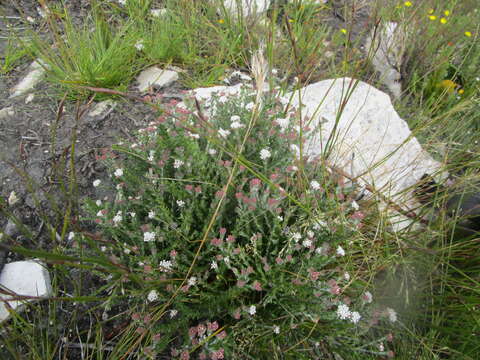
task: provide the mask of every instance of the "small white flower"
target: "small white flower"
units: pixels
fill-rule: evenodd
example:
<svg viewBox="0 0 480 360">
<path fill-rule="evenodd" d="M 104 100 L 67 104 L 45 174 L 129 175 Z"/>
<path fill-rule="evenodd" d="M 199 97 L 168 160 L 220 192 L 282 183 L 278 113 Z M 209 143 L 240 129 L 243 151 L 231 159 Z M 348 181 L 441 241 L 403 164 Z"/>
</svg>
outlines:
<svg viewBox="0 0 480 360">
<path fill-rule="evenodd" d="M 118 0 L 118 3 L 124 6 L 126 5 L 127 1 L 128 0 Z"/>
<path fill-rule="evenodd" d="M 306 240 L 304 240 L 302 244 L 304 247 L 308 248 L 312 245 L 312 241 L 308 239 Z"/>
<path fill-rule="evenodd" d="M 121 211 L 118 211 L 117 213 L 112 220 L 115 225 L 116 225 L 122 221 L 122 218 Z"/>
<path fill-rule="evenodd" d="M 132 218 L 133 218 L 137 215 L 136 214 L 135 212 L 131 212 L 129 213 Z"/>
<path fill-rule="evenodd" d="M 144 242 L 150 242 L 155 240 L 155 235 L 157 235 L 153 232 L 145 232 L 144 235 Z"/>
<path fill-rule="evenodd" d="M 114 175 L 114 176 L 118 178 L 119 177 L 121 177 L 124 173 L 122 168 L 119 168 L 115 170 Z"/>
<path fill-rule="evenodd" d="M 281 216 L 277 216 L 277 218 L 279 221 L 283 221 L 283 217 Z"/>
<path fill-rule="evenodd" d="M 294 241 L 297 242 L 301 239 L 301 234 L 297 232 L 293 234 L 292 235 L 292 239 L 296 240 Z"/>
<path fill-rule="evenodd" d="M 388 317 L 389 319 L 392 323 L 397 321 L 397 313 L 392 308 L 388 308 L 386 309 L 387 311 Z"/>
<path fill-rule="evenodd" d="M 307 235 L 309 238 L 313 238 L 314 236 L 314 232 L 310 230 L 308 232 L 307 230 Z"/>
<path fill-rule="evenodd" d="M 185 204 L 186 203 L 182 200 L 177 200 L 176 202 L 179 207 L 183 207 Z"/>
<path fill-rule="evenodd" d="M 200 135 L 198 134 L 193 133 L 189 133 L 189 136 L 194 139 L 199 139 L 200 137 Z"/>
<path fill-rule="evenodd" d="M 337 311 L 337 315 L 341 320 L 345 320 L 351 316 L 351 313 L 347 304 L 342 304 L 338 306 Z"/>
<path fill-rule="evenodd" d="M 228 100 L 229 99 L 225 96 L 221 96 L 218 100 L 219 102 L 223 104 L 227 102 Z"/>
<path fill-rule="evenodd" d="M 351 204 L 351 207 L 355 210 L 359 210 L 359 206 L 357 202 L 355 201 L 354 200 Z"/>
<path fill-rule="evenodd" d="M 122 184 L 117 184 L 116 186 L 116 190 L 120 191 L 122 188 Z"/>
<path fill-rule="evenodd" d="M 126 249 L 125 247 L 123 252 L 128 255 L 131 253 L 131 250 L 127 248 Z"/>
<path fill-rule="evenodd" d="M 265 148 L 260 151 L 260 158 L 263 160 L 265 160 L 271 157 L 271 152 L 267 149 Z"/>
<path fill-rule="evenodd" d="M 240 121 L 240 116 L 236 115 L 232 115 L 234 116 L 231 116 L 230 120 L 232 121 L 230 122 L 236 122 Z"/>
<path fill-rule="evenodd" d="M 188 279 L 188 282 L 187 282 L 189 286 L 195 286 L 197 281 L 197 278 L 195 277 L 190 277 L 192 278 Z"/>
<path fill-rule="evenodd" d="M 320 184 L 316 180 L 312 180 L 310 183 L 310 187 L 314 190 L 315 190 L 315 191 L 320 189 L 321 188 Z"/>
<path fill-rule="evenodd" d="M 273 331 L 275 334 L 279 334 L 280 332 L 280 327 L 276 325 L 273 327 Z"/>
<path fill-rule="evenodd" d="M 177 159 L 175 159 L 174 162 L 173 167 L 176 169 L 180 168 L 183 164 L 184 166 L 184 161 Z"/>
<path fill-rule="evenodd" d="M 378 346 L 379 351 L 383 352 L 385 349 L 383 343 L 380 343 Z"/>
<path fill-rule="evenodd" d="M 254 315 L 256 314 L 256 307 L 255 305 L 251 305 L 248 309 L 248 313 L 253 316 Z"/>
<path fill-rule="evenodd" d="M 230 259 L 228 256 L 223 259 L 226 265 L 227 263 L 227 266 L 230 262 Z"/>
<path fill-rule="evenodd" d="M 247 104 L 246 103 L 245 107 L 247 110 L 251 110 L 253 109 L 255 104 L 252 102 L 251 102 Z"/>
<path fill-rule="evenodd" d="M 300 150 L 298 146 L 294 144 L 291 144 L 290 146 L 290 150 L 296 154 L 299 154 L 300 152 Z"/>
<path fill-rule="evenodd" d="M 99 200 L 95 200 L 97 201 L 95 202 L 97 206 L 101 206 L 102 204 L 102 200 L 98 199 Z"/>
<path fill-rule="evenodd" d="M 70 239 L 70 241 L 74 239 L 75 235 L 75 233 L 73 232 L 69 232 L 68 239 L 69 241 Z"/>
<path fill-rule="evenodd" d="M 224 138 L 226 138 L 229 134 L 230 136 L 230 132 L 229 130 L 225 130 L 221 128 L 218 131 L 219 135 Z"/>
<path fill-rule="evenodd" d="M 214 155 L 218 152 L 214 149 L 208 149 L 208 154 L 213 156 Z"/>
<path fill-rule="evenodd" d="M 321 220 L 317 220 L 317 221 L 313 226 L 314 229 L 316 230 L 320 230 L 322 227 L 325 228 L 327 227 L 327 223 L 325 221 Z"/>
<path fill-rule="evenodd" d="M 212 260 L 210 267 L 210 269 L 214 270 L 218 269 L 218 266 L 217 262 L 213 261 Z"/>
<path fill-rule="evenodd" d="M 154 160 L 155 154 L 155 150 L 150 150 L 149 152 L 148 161 L 153 162 Z"/>
<path fill-rule="evenodd" d="M 166 272 L 170 270 L 172 270 L 171 269 L 173 265 L 172 261 L 168 260 L 161 260 L 159 264 L 162 269 L 161 270 L 162 272 Z"/>
<path fill-rule="evenodd" d="M 349 273 L 347 272 L 345 272 L 344 275 L 345 280 L 348 281 L 352 278 L 351 277 Z"/>
<path fill-rule="evenodd" d="M 140 40 L 136 42 L 135 47 L 138 51 L 140 51 L 144 49 L 144 45 L 143 40 Z"/>
<path fill-rule="evenodd" d="M 278 70 L 274 68 L 271 69 L 271 74 L 273 75 L 277 75 L 278 74 Z"/>
<path fill-rule="evenodd" d="M 232 129 L 236 129 L 243 128 L 244 126 L 243 124 L 237 121 L 233 122 L 232 122 L 230 126 Z"/>
<path fill-rule="evenodd" d="M 172 318 L 176 316 L 178 312 L 179 311 L 172 309 L 174 310 L 170 310 L 170 318 Z"/>
<path fill-rule="evenodd" d="M 95 180 L 94 180 L 92 184 L 93 184 L 94 187 L 98 187 L 100 185 L 101 181 L 102 180 L 97 179 Z"/>
<path fill-rule="evenodd" d="M 341 256 L 345 256 L 345 250 L 340 246 L 338 246 L 336 251 L 337 255 Z"/>
<path fill-rule="evenodd" d="M 355 324 L 358 323 L 361 318 L 361 316 L 358 312 L 354 311 L 355 312 L 351 312 L 350 317 L 351 322 Z"/>
<path fill-rule="evenodd" d="M 290 120 L 287 118 L 278 118 L 275 120 L 278 125 L 284 130 L 289 126 Z"/>
<path fill-rule="evenodd" d="M 363 294 L 363 298 L 366 303 L 371 303 L 373 299 L 373 297 L 371 293 L 372 292 L 367 291 Z"/>
<path fill-rule="evenodd" d="M 154 218 L 155 214 L 155 213 L 152 209 L 150 212 L 149 210 L 148 217 L 150 219 Z"/>
<path fill-rule="evenodd" d="M 26 19 L 27 21 L 33 24 L 34 22 L 35 24 L 35 19 L 30 16 L 27 16 Z"/>
<path fill-rule="evenodd" d="M 103 253 L 104 252 L 107 250 L 107 247 L 105 246 L 101 246 L 100 249 Z"/>
</svg>

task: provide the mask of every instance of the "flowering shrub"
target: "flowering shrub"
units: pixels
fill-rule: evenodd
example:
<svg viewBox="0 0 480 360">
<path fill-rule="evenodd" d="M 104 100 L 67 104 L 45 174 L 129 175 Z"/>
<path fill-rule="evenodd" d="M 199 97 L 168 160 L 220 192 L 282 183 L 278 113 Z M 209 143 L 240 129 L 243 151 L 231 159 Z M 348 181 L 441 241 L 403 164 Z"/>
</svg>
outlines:
<svg viewBox="0 0 480 360">
<path fill-rule="evenodd" d="M 214 96 L 210 103 L 195 107 L 192 97 L 186 101 L 187 105 L 171 102 L 161 117 L 139 132 L 135 143 L 116 146 L 113 152 L 123 157 L 108 156 L 117 197 L 110 201 L 89 201 L 86 207 L 101 231 L 103 240 L 97 252 L 124 270 L 126 275 L 103 275 L 112 285 L 119 297 L 112 297 L 108 307 L 128 300 L 132 322 L 137 334 L 145 339 L 143 351 L 150 356 L 167 352 L 174 358 L 218 359 L 271 358 L 273 353 L 285 353 L 288 358 L 309 359 L 334 352 L 341 354 L 352 351 L 372 325 L 383 319 L 397 320 L 392 309 L 383 311 L 371 309 L 372 295 L 361 287 L 344 271 L 342 262 L 348 255 L 348 240 L 359 226 L 358 205 L 344 196 L 317 159 L 298 158 L 295 150 L 300 148 L 300 131 L 296 109 L 285 110 L 286 101 L 268 92 L 261 104 L 254 104 L 254 94 L 244 87 L 240 94 Z M 361 350 L 387 356 L 385 348 L 379 352 L 379 343 L 372 343 Z M 342 215 L 336 211 L 339 198 L 351 203 Z"/>
</svg>

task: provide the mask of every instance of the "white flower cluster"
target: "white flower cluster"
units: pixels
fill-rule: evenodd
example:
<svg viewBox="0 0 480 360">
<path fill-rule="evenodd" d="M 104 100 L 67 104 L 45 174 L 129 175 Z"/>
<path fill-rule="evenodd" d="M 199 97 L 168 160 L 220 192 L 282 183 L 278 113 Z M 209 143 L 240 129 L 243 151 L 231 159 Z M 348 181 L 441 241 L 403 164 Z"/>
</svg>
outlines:
<svg viewBox="0 0 480 360">
<path fill-rule="evenodd" d="M 157 291 L 156 290 L 152 290 L 148 293 L 147 298 L 147 300 L 150 302 L 156 301 L 158 299 L 159 295 Z"/>
<path fill-rule="evenodd" d="M 124 173 L 122 168 L 119 168 L 115 170 L 114 175 L 114 176 L 118 178 L 119 177 L 121 177 Z"/>
<path fill-rule="evenodd" d="M 271 157 L 271 153 L 267 148 L 260 150 L 260 157 L 262 160 L 266 160 Z"/>
<path fill-rule="evenodd" d="M 361 318 L 361 315 L 357 312 L 355 311 L 351 312 L 347 304 L 340 304 L 337 309 L 337 315 L 341 320 L 345 320 L 350 319 L 351 322 L 355 324 L 359 322 Z"/>
<path fill-rule="evenodd" d="M 162 269 L 161 270 L 162 272 L 166 272 L 170 270 L 172 270 L 171 269 L 173 265 L 172 261 L 168 260 L 161 260 L 159 264 Z"/>
<path fill-rule="evenodd" d="M 145 232 L 144 235 L 144 242 L 150 242 L 155 240 L 155 233 L 153 232 Z"/>
</svg>

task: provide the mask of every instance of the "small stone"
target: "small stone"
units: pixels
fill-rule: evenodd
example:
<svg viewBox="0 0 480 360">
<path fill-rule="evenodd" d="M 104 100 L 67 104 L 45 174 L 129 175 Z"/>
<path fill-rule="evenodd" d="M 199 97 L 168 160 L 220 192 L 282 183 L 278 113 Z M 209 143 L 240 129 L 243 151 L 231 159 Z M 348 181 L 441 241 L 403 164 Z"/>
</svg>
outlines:
<svg viewBox="0 0 480 360">
<path fill-rule="evenodd" d="M 49 273 L 43 264 L 34 260 L 27 260 L 10 263 L 5 265 L 0 275 L 0 286 L 6 290 L 20 296 L 26 296 L 45 297 L 52 294 L 52 292 Z M 21 311 L 23 307 L 23 302 L 29 302 L 36 301 L 36 299 L 30 299 L 21 301 L 16 300 L 4 302 L 0 301 L 0 323 L 10 317 L 10 311 Z M 8 300 L 11 296 L 0 293 L 0 300 Z"/>
<path fill-rule="evenodd" d="M 15 113 L 14 108 L 10 106 L 11 107 L 7 107 L 0 110 L 0 120 L 3 120 L 8 118 L 14 116 Z"/>
<path fill-rule="evenodd" d="M 100 120 L 102 120 L 107 116 L 113 111 L 117 104 L 116 102 L 110 99 L 97 103 L 93 108 L 88 114 L 88 116 L 97 118 Z"/>
<path fill-rule="evenodd" d="M 16 204 L 19 200 L 19 199 L 16 195 L 15 191 L 12 191 L 9 196 L 8 201 L 9 206 L 12 206 Z"/>
<path fill-rule="evenodd" d="M 166 13 L 169 11 L 165 8 L 161 8 L 157 9 L 151 9 L 151 11 L 150 12 L 153 17 L 160 17 L 166 15 Z"/>
<path fill-rule="evenodd" d="M 29 94 L 25 99 L 25 104 L 28 104 L 33 101 L 33 100 L 35 96 L 33 93 L 31 94 Z"/>
<path fill-rule="evenodd" d="M 140 84 L 137 87 L 140 92 L 145 92 L 151 87 L 162 88 L 167 86 L 178 80 L 179 77 L 177 72 L 175 71 L 161 69 L 157 66 L 153 66 L 141 72 L 138 77 L 136 81 Z"/>
<path fill-rule="evenodd" d="M 379 73 L 381 82 L 388 88 L 395 99 L 399 99 L 402 92 L 401 73 L 397 70 L 401 68 L 404 51 L 404 46 L 406 39 L 406 35 L 403 28 L 396 23 L 392 22 L 387 22 L 381 26 L 380 30 L 375 29 L 366 39 L 365 46 L 365 50 L 375 69 Z"/>
<path fill-rule="evenodd" d="M 16 85 L 12 88 L 10 98 L 12 98 L 23 95 L 33 89 L 35 85 L 37 85 L 41 80 L 45 73 L 47 65 L 43 63 L 40 59 L 36 59 L 29 67 L 29 70 L 26 76 Z"/>
</svg>

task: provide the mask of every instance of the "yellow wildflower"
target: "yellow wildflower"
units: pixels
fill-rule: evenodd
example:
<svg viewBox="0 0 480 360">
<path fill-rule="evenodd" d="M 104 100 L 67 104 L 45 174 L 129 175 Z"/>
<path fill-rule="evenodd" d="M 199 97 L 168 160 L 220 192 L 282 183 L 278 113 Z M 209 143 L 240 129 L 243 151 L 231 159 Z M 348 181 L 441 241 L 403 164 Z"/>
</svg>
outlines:
<svg viewBox="0 0 480 360">
<path fill-rule="evenodd" d="M 224 24 L 225 20 L 224 19 L 220 19 L 219 18 L 218 23 L 223 24 Z"/>
<path fill-rule="evenodd" d="M 348 33 L 347 32 L 347 30 L 343 28 L 339 30 L 344 34 Z"/>
<path fill-rule="evenodd" d="M 459 89 L 458 92 L 460 95 L 464 93 L 464 89 Z"/>
<path fill-rule="evenodd" d="M 434 13 L 434 9 L 429 9 L 428 12 L 428 14 L 433 14 Z"/>
<path fill-rule="evenodd" d="M 438 18 L 434 15 L 430 15 L 429 18 L 429 19 L 433 21 L 437 19 Z"/>
<path fill-rule="evenodd" d="M 446 24 L 447 23 L 447 19 L 445 18 L 441 18 L 440 21 L 442 24 Z"/>
<path fill-rule="evenodd" d="M 409 7 L 413 5 L 411 1 L 405 1 L 404 4 L 406 7 Z"/>
<path fill-rule="evenodd" d="M 450 15 L 450 11 L 449 10 L 445 10 L 444 12 L 445 16 L 449 16 Z"/>
<path fill-rule="evenodd" d="M 473 34 L 469 31 L 466 31 L 464 34 L 466 35 L 464 36 L 471 37 L 472 35 Z"/>
<path fill-rule="evenodd" d="M 454 81 L 450 80 L 446 79 L 448 80 L 442 80 L 438 85 L 438 87 L 445 89 L 448 93 L 453 93 L 453 92 L 458 85 Z"/>
<path fill-rule="evenodd" d="M 289 24 L 290 23 L 293 23 L 295 21 L 292 19 L 288 19 Z"/>
</svg>

